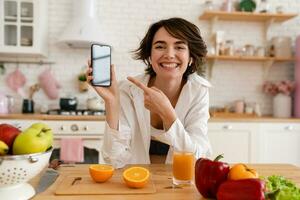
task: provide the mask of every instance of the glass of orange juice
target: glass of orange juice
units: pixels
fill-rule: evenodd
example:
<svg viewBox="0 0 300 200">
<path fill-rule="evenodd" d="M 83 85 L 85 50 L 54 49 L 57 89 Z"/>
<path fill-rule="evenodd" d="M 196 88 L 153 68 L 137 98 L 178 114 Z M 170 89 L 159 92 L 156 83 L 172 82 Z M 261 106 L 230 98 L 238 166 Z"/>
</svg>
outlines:
<svg viewBox="0 0 300 200">
<path fill-rule="evenodd" d="M 173 184 L 178 185 L 186 185 L 191 184 L 194 176 L 194 160 L 195 162 L 194 154 L 190 152 L 176 151 L 173 154 Z"/>
</svg>

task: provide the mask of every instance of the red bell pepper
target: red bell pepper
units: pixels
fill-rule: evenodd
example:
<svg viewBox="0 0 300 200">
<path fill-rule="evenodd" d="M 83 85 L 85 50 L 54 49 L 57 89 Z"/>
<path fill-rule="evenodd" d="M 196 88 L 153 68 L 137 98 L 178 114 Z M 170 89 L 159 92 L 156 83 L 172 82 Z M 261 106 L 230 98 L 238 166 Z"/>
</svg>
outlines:
<svg viewBox="0 0 300 200">
<path fill-rule="evenodd" d="M 265 200 L 265 182 L 259 179 L 255 179 L 251 178 L 252 179 L 231 180 L 226 181 L 221 184 L 218 190 L 217 195 L 217 200 Z"/>
<path fill-rule="evenodd" d="M 195 167 L 195 183 L 198 190 L 203 197 L 208 198 L 215 198 L 217 194 L 218 188 L 222 182 L 226 181 L 228 173 L 229 173 L 230 167 L 228 163 L 226 163 L 218 161 L 220 159 L 224 156 L 220 155 L 219 154 L 214 161 L 207 159 L 203 158 L 199 158 L 196 162 Z"/>
</svg>

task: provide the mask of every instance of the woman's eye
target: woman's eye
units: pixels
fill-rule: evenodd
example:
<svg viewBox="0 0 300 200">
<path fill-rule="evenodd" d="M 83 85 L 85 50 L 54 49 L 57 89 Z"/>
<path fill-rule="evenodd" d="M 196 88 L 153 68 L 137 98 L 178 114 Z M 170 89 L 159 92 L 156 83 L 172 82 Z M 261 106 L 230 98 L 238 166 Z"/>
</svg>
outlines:
<svg viewBox="0 0 300 200">
<path fill-rule="evenodd" d="M 164 47 L 162 46 L 155 46 L 155 49 L 162 49 Z"/>
<path fill-rule="evenodd" d="M 181 50 L 183 50 L 187 48 L 183 46 L 182 46 L 177 46 L 176 49 Z"/>
</svg>

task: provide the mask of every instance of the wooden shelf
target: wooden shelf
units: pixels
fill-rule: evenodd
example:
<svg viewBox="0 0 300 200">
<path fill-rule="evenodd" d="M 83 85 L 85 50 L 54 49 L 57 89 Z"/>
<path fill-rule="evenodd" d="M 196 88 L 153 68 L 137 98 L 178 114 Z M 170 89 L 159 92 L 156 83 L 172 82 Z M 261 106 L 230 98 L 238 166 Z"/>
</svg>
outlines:
<svg viewBox="0 0 300 200">
<path fill-rule="evenodd" d="M 200 17 L 201 20 L 211 20 L 215 18 L 219 20 L 239 21 L 247 21 L 266 22 L 272 21 L 275 22 L 283 22 L 288 20 L 297 16 L 297 14 L 291 13 L 277 14 L 265 13 L 261 13 L 241 12 L 233 12 L 215 11 L 204 11 L 202 15 Z"/>
<path fill-rule="evenodd" d="M 267 43 L 268 30 L 272 25 L 274 23 L 281 23 L 291 19 L 298 15 L 295 13 L 284 13 L 280 14 L 268 13 L 262 13 L 240 12 L 235 12 L 213 11 L 204 11 L 199 18 L 201 20 L 209 20 L 211 23 L 210 32 L 212 36 L 215 33 L 218 20 L 219 21 L 238 21 L 255 22 L 259 22 L 263 23 L 264 27 L 263 33 L 264 37 L 264 47 Z M 208 78 L 211 78 L 212 76 L 213 67 L 216 61 L 240 61 L 245 62 L 243 61 L 256 62 L 262 62 L 264 69 L 264 77 L 267 77 L 271 66 L 276 62 L 293 62 L 297 59 L 293 58 L 289 58 L 283 57 L 278 58 L 272 57 L 267 57 L 245 56 L 225 56 L 207 55 L 208 71 Z"/>
<path fill-rule="evenodd" d="M 237 61 L 267 61 L 284 62 L 291 62 L 295 61 L 295 58 L 279 57 L 281 58 L 269 57 L 264 57 L 246 56 L 225 56 L 209 55 L 205 58 L 208 60 L 220 60 Z"/>
<path fill-rule="evenodd" d="M 211 55 L 207 55 L 206 57 L 208 65 L 208 78 L 210 79 L 212 76 L 213 67 L 216 61 L 233 61 L 244 62 L 242 61 L 251 62 L 263 62 L 264 70 L 264 77 L 266 77 L 268 75 L 270 68 L 274 63 L 275 62 L 293 62 L 297 59 L 296 58 L 282 57 L 276 57 L 278 58 L 272 57 L 266 57 L 246 56 L 229 56 L 221 55 L 223 56 Z"/>
</svg>

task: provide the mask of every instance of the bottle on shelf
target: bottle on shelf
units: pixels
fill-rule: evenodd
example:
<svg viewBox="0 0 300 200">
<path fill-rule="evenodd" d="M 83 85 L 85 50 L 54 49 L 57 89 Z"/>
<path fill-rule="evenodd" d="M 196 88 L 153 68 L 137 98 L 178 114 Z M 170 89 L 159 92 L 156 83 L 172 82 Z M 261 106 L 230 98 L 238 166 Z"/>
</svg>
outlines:
<svg viewBox="0 0 300 200">
<path fill-rule="evenodd" d="M 268 1 L 269 0 L 261 0 L 261 1 L 258 8 L 258 12 L 263 13 L 269 13 L 270 11 L 270 5 Z"/>
</svg>

